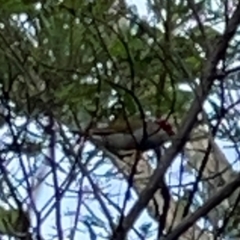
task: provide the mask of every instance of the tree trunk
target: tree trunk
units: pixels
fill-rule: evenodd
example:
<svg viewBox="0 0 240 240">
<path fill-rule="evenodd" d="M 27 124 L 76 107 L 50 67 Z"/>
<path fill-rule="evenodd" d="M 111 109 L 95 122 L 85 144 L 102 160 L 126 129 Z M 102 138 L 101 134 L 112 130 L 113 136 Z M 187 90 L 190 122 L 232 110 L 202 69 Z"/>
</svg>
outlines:
<svg viewBox="0 0 240 240">
<path fill-rule="evenodd" d="M 153 172 L 153 169 L 149 163 L 146 158 L 141 158 L 138 162 L 137 169 L 137 173 L 135 174 L 133 187 L 137 194 L 138 194 L 145 188 L 148 181 Z M 123 158 L 125 159 L 120 159 L 114 155 L 104 150 L 108 156 L 112 161 L 112 162 L 124 176 L 126 180 L 130 174 L 136 159 L 134 156 Z M 177 226 L 181 222 L 181 218 L 184 207 L 183 202 L 179 204 L 172 199 L 171 199 L 169 212 L 168 213 L 166 223 L 166 230 L 173 225 L 173 227 Z M 202 231 L 203 230 L 195 224 L 186 232 L 184 234 L 179 240 L 192 240 L 196 239 L 203 240 L 213 240 L 213 236 L 206 232 Z M 147 210 L 150 216 L 158 222 L 158 217 L 161 213 L 164 202 L 163 198 L 160 191 L 157 191 L 154 197 L 155 199 L 155 204 L 153 200 L 149 202 Z M 176 207 L 178 207 L 176 217 L 174 215 Z M 156 206 L 156 202 L 158 206 L 158 210 L 156 213 Z M 174 217 L 174 223 L 172 222 Z"/>
<path fill-rule="evenodd" d="M 205 168 L 203 172 L 202 178 L 207 179 L 204 183 L 206 191 L 202 196 L 204 200 L 207 200 L 211 192 L 212 192 L 229 182 L 236 177 L 237 173 L 233 170 L 231 165 L 228 161 L 226 157 L 212 137 L 206 129 L 202 126 L 198 126 L 191 135 L 193 139 L 201 134 L 201 136 L 205 136 L 203 138 L 196 141 L 191 141 L 186 144 L 185 149 L 185 153 L 188 158 L 188 163 L 187 170 L 195 169 L 198 173 L 202 163 L 207 149 L 210 143 L 211 148 Z M 218 206 L 208 214 L 209 219 L 211 223 L 215 226 L 220 219 L 223 219 L 224 212 L 228 210 L 234 203 L 239 194 L 239 190 L 237 190 L 230 198 L 225 200 Z"/>
</svg>

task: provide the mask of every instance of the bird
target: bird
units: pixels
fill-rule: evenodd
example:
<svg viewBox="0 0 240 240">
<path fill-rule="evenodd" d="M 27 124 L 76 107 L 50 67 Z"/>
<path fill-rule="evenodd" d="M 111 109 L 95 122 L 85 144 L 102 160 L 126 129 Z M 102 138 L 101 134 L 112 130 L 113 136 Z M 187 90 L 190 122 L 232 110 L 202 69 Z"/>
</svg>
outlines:
<svg viewBox="0 0 240 240">
<path fill-rule="evenodd" d="M 96 128 L 90 129 L 89 133 L 92 140 L 108 149 L 113 152 L 120 151 L 138 150 L 143 152 L 149 150 L 159 148 L 163 144 L 171 139 L 171 138 L 175 133 L 172 126 L 166 119 L 160 118 L 154 120 L 150 119 L 146 119 L 145 125 L 143 119 L 133 119 L 129 118 L 127 122 L 125 119 L 116 120 L 109 124 L 109 126 L 102 128 Z"/>
</svg>

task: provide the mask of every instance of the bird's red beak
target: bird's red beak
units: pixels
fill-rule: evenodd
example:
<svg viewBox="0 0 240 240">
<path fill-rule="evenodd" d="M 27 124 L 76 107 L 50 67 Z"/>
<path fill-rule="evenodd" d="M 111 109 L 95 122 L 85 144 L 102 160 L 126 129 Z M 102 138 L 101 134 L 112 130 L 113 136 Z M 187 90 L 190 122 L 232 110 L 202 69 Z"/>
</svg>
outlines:
<svg viewBox="0 0 240 240">
<path fill-rule="evenodd" d="M 174 133 L 172 125 L 166 120 L 164 119 L 157 119 L 155 122 L 167 133 L 171 136 L 176 134 L 175 133 L 175 131 Z"/>
</svg>

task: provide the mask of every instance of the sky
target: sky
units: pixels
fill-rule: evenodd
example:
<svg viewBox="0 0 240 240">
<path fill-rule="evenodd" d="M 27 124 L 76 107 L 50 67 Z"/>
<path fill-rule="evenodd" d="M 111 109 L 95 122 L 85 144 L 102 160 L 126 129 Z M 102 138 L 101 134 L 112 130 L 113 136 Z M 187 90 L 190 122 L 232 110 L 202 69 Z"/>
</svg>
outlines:
<svg viewBox="0 0 240 240">
<path fill-rule="evenodd" d="M 62 207 L 62 223 L 64 228 L 70 228 L 73 226 L 74 218 L 70 216 L 76 211 L 78 203 L 77 200 L 81 194 L 84 203 L 85 201 L 87 206 L 82 206 L 80 210 L 80 216 L 78 220 L 86 221 L 87 217 L 89 211 L 93 211 L 98 216 L 99 220 L 104 219 L 104 215 L 100 209 L 98 204 L 95 200 L 91 199 L 91 194 L 87 194 L 92 191 L 89 189 L 89 185 L 85 179 L 82 183 L 80 177 L 75 183 L 70 186 L 71 193 L 67 194 L 61 203 Z M 111 180 L 97 176 L 112 171 L 112 166 L 108 162 L 102 165 L 95 174 L 94 178 L 102 188 L 104 188 L 105 192 L 111 192 L 112 198 L 116 203 L 121 203 L 124 199 L 118 195 L 124 196 L 127 184 L 116 179 Z M 52 176 L 44 177 L 48 185 L 41 185 L 37 196 L 37 208 L 40 209 L 45 205 L 45 209 L 43 212 L 43 216 L 51 207 L 54 201 L 48 201 L 54 193 L 51 186 L 53 181 Z M 52 234 L 54 230 L 53 226 L 56 220 L 55 214 L 53 211 L 45 222 L 41 230 L 44 235 Z M 235 161 L 238 157 L 234 150 L 225 149 L 224 147 L 226 143 L 221 141 L 217 141 L 223 150 L 230 162 Z M 143 0 L 128 0 L 129 4 L 136 3 L 140 16 L 147 16 L 147 9 L 145 8 L 145 4 Z M 145 210 L 144 212 L 138 220 L 136 224 L 136 228 L 147 222 L 152 222 L 151 231 L 158 226 L 149 218 Z M 16 178 L 22 179 L 22 174 L 18 172 L 16 163 L 10 163 L 8 167 Z M 80 224 L 80 229 L 83 233 L 78 233 L 75 238 L 76 239 L 83 237 L 87 240 L 88 239 L 88 229 L 82 224 Z M 180 166 L 180 159 L 176 159 L 174 166 L 170 169 L 177 174 Z M 131 195 L 131 200 L 128 204 L 127 210 L 129 210 L 137 197 L 133 192 Z M 96 158 L 90 162 L 89 166 L 93 167 L 102 159 Z M 59 149 L 56 152 L 56 156 L 58 160 L 62 159 L 64 156 Z M 39 176 L 43 176 L 48 170 L 46 167 L 39 170 Z M 210 112 L 212 111 L 210 103 L 206 103 L 205 106 L 206 111 Z M 85 193 L 80 194 L 79 189 L 81 184 L 84 185 Z M 65 173 L 59 173 L 58 178 L 64 181 Z M 95 230 L 105 236 L 106 232 L 96 227 Z M 147 239 L 154 240 L 155 236 L 153 232 Z M 34 125 L 31 126 L 31 131 L 38 132 L 38 131 Z M 234 169 L 239 170 L 239 164 L 235 162 Z M 193 180 L 192 176 L 184 179 L 187 182 Z M 68 166 L 64 164 L 62 168 L 68 171 Z M 232 93 L 235 99 L 239 98 L 236 93 Z M 30 161 L 31 166 L 36 160 L 32 158 Z M 114 208 L 109 206 L 111 212 L 115 212 Z M 90 144 L 86 150 L 86 152 L 91 150 Z M 27 164 L 28 160 L 24 159 L 25 163 Z M 66 234 L 64 240 L 68 239 Z M 216 97 L 214 97 L 215 101 Z"/>
</svg>

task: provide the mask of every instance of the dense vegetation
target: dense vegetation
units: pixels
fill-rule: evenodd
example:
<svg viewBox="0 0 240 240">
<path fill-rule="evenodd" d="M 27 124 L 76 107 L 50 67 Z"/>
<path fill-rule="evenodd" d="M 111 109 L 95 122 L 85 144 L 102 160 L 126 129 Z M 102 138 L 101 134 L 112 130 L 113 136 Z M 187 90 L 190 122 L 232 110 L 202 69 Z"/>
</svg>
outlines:
<svg viewBox="0 0 240 240">
<path fill-rule="evenodd" d="M 50 1 L 9 0 L 1 1 L 0 16 L 0 74 L 1 92 L 0 123 L 1 127 L 0 170 L 1 197 L 0 216 L 0 233 L 6 237 L 13 237 L 17 239 L 88 239 L 109 239 L 113 240 L 134 239 L 217 239 L 238 238 L 240 234 L 239 221 L 239 190 L 240 178 L 236 164 L 239 159 L 239 53 L 240 2 L 235 0 L 202 1 L 190 0 L 163 0 L 145 1 L 149 16 L 139 16 L 137 7 L 126 3 L 122 0 L 116 1 L 111 0 L 85 1 L 76 0 Z M 155 118 L 166 117 L 176 134 L 162 150 L 160 161 L 156 161 L 156 156 L 152 151 L 142 154 L 137 151 L 129 155 L 120 155 L 89 137 L 88 131 L 102 124 L 109 124 L 114 118 L 125 124 L 130 118 L 141 119 L 144 115 Z M 226 158 L 222 147 L 226 143 L 230 149 Z"/>
</svg>

